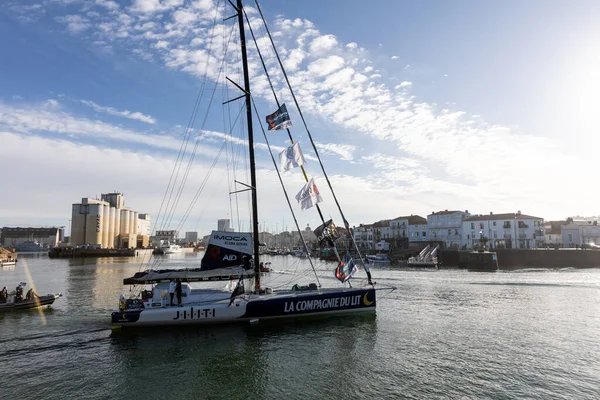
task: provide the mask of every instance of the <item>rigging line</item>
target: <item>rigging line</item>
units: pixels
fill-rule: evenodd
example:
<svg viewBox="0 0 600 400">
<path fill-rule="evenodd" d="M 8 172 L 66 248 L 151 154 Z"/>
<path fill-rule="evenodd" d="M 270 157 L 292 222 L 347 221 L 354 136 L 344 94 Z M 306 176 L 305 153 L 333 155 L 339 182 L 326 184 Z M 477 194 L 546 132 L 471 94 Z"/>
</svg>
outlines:
<svg viewBox="0 0 600 400">
<path fill-rule="evenodd" d="M 226 145 L 229 140 L 228 136 L 223 136 L 223 143 L 208 172 L 195 195 L 190 204 L 187 208 L 185 213 L 177 227 L 177 229 L 182 227 L 198 199 L 212 172 L 224 148 L 226 148 Z M 240 110 L 234 122 L 234 126 L 239 119 L 245 107 L 240 107 Z"/>
<path fill-rule="evenodd" d="M 276 93 L 269 73 L 265 63 L 252 28 L 249 19 L 244 9 L 244 14 L 258 54 L 270 87 L 278 108 L 280 107 L 280 103 L 278 97 Z M 338 263 L 342 261 L 336 246 L 335 242 L 333 240 L 329 240 L 329 245 L 334 248 L 334 253 L 336 256 Z M 325 220 L 321 209 L 319 204 L 315 204 L 317 210 L 323 225 L 325 224 Z M 305 180 L 305 182 L 309 182 L 309 180 L 305 169 L 303 165 L 300 165 L 301 170 Z M 292 145 L 294 144 L 294 142 L 290 129 L 286 128 L 287 133 Z M 265 25 L 266 28 L 266 22 Z"/>
<path fill-rule="evenodd" d="M 312 145 L 333 197 L 344 223 L 344 224 L 350 235 L 360 260 L 367 274 L 369 282 L 371 282 L 371 276 L 368 268 L 364 266 L 364 261 L 360 251 L 354 239 L 352 231 L 350 228 L 349 223 L 345 217 L 331 183 L 323 165 L 323 164 L 316 146 L 313 140 L 305 119 L 300 107 L 280 57 L 269 29 L 259 4 L 257 0 L 254 1 L 260 14 L 265 28 L 279 64 L 282 72 L 300 116 L 310 141 Z"/>
<path fill-rule="evenodd" d="M 176 184 L 179 177 L 179 172 L 181 168 L 193 129 L 192 128 L 195 123 L 200 104 L 202 100 L 207 81 L 208 71 L 208 67 L 210 63 L 210 54 L 207 54 L 207 60 L 202 80 L 203 82 L 201 96 L 197 100 L 186 129 L 187 136 L 184 138 L 185 144 L 184 151 L 180 161 L 178 160 L 177 172 L 172 186 L 167 205 L 167 210 L 171 203 L 171 209 L 164 214 L 161 229 L 164 229 L 170 225 L 175 210 L 176 204 L 174 200 L 172 204 L 171 201 Z M 215 10 L 215 15 L 213 19 L 213 24 L 211 30 L 211 38 L 208 45 L 208 49 L 212 48 L 212 40 L 218 15 L 218 6 Z M 178 194 L 176 195 L 177 203 L 180 195 L 180 190 L 178 190 Z M 182 189 L 182 184 L 180 184 L 180 189 Z"/>
<path fill-rule="evenodd" d="M 268 139 L 261 120 L 259 118 L 259 123 L 264 137 L 273 163 L 279 179 L 280 183 L 293 218 L 298 231 L 303 242 L 305 247 L 306 245 L 300 228 L 294 212 L 282 178 L 278 167 L 272 152 Z M 317 280 L 318 286 L 321 287 L 320 281 L 315 269 L 310 252 L 307 251 L 307 255 L 312 269 L 314 273 Z M 256 115 L 259 116 L 258 111 L 253 96 L 251 96 L 252 102 Z"/>
<path fill-rule="evenodd" d="M 210 108 L 213 102 L 218 84 L 215 85 L 211 94 L 205 115 L 200 127 L 200 133 L 197 137 L 186 168 L 182 178 L 174 201 L 172 205 L 170 215 L 168 220 L 167 227 L 171 224 L 181 197 L 183 191 L 191 170 L 200 141 L 201 137 L 204 135 L 203 131 L 210 112 Z M 223 71 L 226 60 L 226 55 L 223 56 L 223 61 L 219 69 L 216 82 L 218 82 Z M 210 58 L 210 54 L 206 54 L 208 59 L 205 70 L 205 75 L 208 75 L 208 68 Z M 212 36 L 208 48 L 212 48 Z M 192 124 L 195 123 L 197 112 L 192 122 Z M 233 25 L 232 27 L 232 33 L 233 31 Z M 230 38 L 231 40 L 231 33 Z"/>
</svg>

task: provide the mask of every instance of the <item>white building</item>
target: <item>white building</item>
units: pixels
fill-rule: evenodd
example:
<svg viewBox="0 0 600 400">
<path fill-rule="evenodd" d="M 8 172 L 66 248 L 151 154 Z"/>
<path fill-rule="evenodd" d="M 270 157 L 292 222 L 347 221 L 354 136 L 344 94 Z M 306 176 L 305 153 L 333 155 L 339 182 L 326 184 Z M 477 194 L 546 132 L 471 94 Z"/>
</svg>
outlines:
<svg viewBox="0 0 600 400">
<path fill-rule="evenodd" d="M 409 242 L 421 242 L 431 240 L 428 236 L 428 228 L 427 219 L 419 216 L 411 216 L 408 220 L 408 234 Z"/>
<path fill-rule="evenodd" d="M 185 239 L 186 243 L 196 243 L 198 240 L 198 232 L 185 232 Z"/>
<path fill-rule="evenodd" d="M 385 239 L 389 239 L 391 236 L 391 230 L 389 224 L 389 220 L 381 220 L 373 224 L 373 241 L 378 242 Z"/>
<path fill-rule="evenodd" d="M 468 249 L 472 249 L 479 246 L 483 237 L 488 239 L 487 246 L 492 249 L 497 248 L 532 248 L 543 247 L 544 241 L 544 224 L 542 218 L 530 216 L 523 214 L 520 211 L 516 213 L 492 214 L 466 217 L 462 223 L 462 245 Z"/>
<path fill-rule="evenodd" d="M 391 237 L 394 238 L 408 238 L 410 242 L 416 242 L 429 240 L 428 234 L 427 219 L 417 215 L 412 215 L 408 216 L 400 216 L 389 221 Z"/>
<path fill-rule="evenodd" d="M 230 227 L 230 220 L 228 219 L 219 219 L 217 222 L 217 231 L 218 231 L 230 232 L 234 230 Z"/>
<path fill-rule="evenodd" d="M 160 242 L 161 241 L 167 241 L 171 243 L 175 243 L 177 241 L 178 235 L 178 231 L 176 230 L 157 230 L 155 233 L 154 238 Z"/>
<path fill-rule="evenodd" d="M 557 247 L 563 247 L 562 233 L 561 231 L 562 225 L 566 225 L 568 223 L 565 221 L 546 221 L 544 224 L 544 241 L 546 246 Z"/>
<path fill-rule="evenodd" d="M 561 234 L 564 247 L 572 247 L 593 244 L 600 244 L 600 227 L 597 220 L 583 220 L 573 221 L 569 219 L 568 223 L 561 227 Z"/>
<path fill-rule="evenodd" d="M 444 211 L 434 212 L 427 216 L 427 224 L 429 235 L 428 241 L 439 241 L 443 242 L 446 248 L 453 249 L 457 249 L 463 244 L 461 239 L 464 219 L 470 216 L 468 210 L 464 211 L 450 211 L 446 210 Z"/>
<path fill-rule="evenodd" d="M 357 227 L 353 228 L 354 235 L 354 239 L 356 244 L 359 249 L 375 249 L 374 233 L 372 224 L 361 224 Z"/>
</svg>

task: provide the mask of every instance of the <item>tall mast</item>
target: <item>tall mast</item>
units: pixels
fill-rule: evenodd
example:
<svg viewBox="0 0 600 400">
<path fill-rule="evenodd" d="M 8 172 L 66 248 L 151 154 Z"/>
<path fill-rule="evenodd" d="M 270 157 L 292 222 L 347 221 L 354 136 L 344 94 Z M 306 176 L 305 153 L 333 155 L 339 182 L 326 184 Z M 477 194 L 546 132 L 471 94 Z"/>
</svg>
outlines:
<svg viewBox="0 0 600 400">
<path fill-rule="evenodd" d="M 258 293 L 260 289 L 259 245 L 259 231 L 256 184 L 255 161 L 253 139 L 251 104 L 250 88 L 246 47 L 242 0 L 237 0 L 237 12 L 240 35 L 240 39 L 244 80 L 244 87 L 247 117 L 248 139 L 250 165 L 251 185 L 253 224 L 254 265 L 255 277 L 255 288 Z"/>
</svg>

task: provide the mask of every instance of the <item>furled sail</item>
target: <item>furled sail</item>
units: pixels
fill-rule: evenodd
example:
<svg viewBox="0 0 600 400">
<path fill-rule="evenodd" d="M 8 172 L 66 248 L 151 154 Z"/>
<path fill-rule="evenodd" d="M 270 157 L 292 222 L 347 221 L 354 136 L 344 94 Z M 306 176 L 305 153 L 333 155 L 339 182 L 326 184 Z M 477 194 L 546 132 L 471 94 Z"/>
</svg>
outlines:
<svg viewBox="0 0 600 400">
<path fill-rule="evenodd" d="M 249 232 L 234 232 L 212 231 L 205 254 L 201 262 L 201 270 L 210 270 L 243 265 L 247 269 L 251 268 L 250 260 L 252 256 L 253 246 L 252 234 Z"/>
</svg>

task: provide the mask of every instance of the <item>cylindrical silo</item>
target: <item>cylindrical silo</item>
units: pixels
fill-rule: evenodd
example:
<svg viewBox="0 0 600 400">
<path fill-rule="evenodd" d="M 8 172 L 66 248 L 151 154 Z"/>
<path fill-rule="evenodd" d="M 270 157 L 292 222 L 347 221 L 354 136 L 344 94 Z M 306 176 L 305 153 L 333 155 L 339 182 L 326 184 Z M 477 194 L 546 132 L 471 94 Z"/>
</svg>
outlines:
<svg viewBox="0 0 600 400">
<path fill-rule="evenodd" d="M 108 203 L 102 205 L 103 213 L 102 222 L 103 220 L 102 227 L 102 246 L 103 248 L 107 248 L 111 247 L 110 244 L 109 240 L 110 218 L 110 208 L 108 204 Z"/>
<path fill-rule="evenodd" d="M 102 238 L 103 214 L 103 208 L 102 204 L 89 204 L 89 214 L 87 214 L 86 222 L 85 237 L 85 245 L 89 245 L 96 246 L 102 244 Z"/>
<path fill-rule="evenodd" d="M 115 234 L 114 230 L 115 222 L 115 208 L 113 207 L 109 207 L 109 218 L 108 239 L 108 248 L 114 248 L 115 246 Z"/>
<path fill-rule="evenodd" d="M 130 219 L 129 210 L 125 209 L 121 211 L 121 234 L 124 235 L 128 235 L 129 233 L 130 223 Z"/>
<path fill-rule="evenodd" d="M 70 243 L 74 246 L 80 245 L 84 244 L 84 238 L 85 220 L 86 214 L 80 213 L 85 210 L 82 206 L 82 204 L 72 204 L 72 219 L 71 224 Z"/>
<path fill-rule="evenodd" d="M 133 212 L 133 223 L 131 233 L 137 235 L 138 233 L 138 228 L 137 230 L 138 224 L 138 219 L 139 215 L 138 212 Z"/>
<path fill-rule="evenodd" d="M 114 244 L 115 248 L 119 248 L 120 246 L 120 235 L 121 231 L 120 227 L 121 219 L 121 211 L 119 208 L 115 208 L 115 214 L 114 231 L 115 235 L 114 240 Z"/>
</svg>

